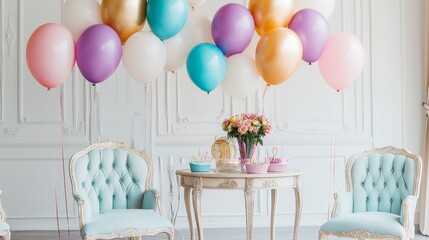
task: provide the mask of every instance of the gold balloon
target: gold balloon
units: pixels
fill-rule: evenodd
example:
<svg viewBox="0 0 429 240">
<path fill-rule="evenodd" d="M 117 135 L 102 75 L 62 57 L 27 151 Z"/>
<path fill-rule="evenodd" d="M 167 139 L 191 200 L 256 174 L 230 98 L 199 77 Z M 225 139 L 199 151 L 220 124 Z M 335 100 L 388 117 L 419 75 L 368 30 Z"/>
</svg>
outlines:
<svg viewBox="0 0 429 240">
<path fill-rule="evenodd" d="M 293 0 L 251 0 L 249 4 L 249 9 L 254 19 L 256 32 L 261 36 L 267 32 L 273 29 L 280 27 L 287 27 L 292 19 L 294 12 L 294 4 Z"/>
<path fill-rule="evenodd" d="M 101 16 L 103 23 L 113 28 L 117 33 L 121 40 L 123 45 L 129 37 L 136 32 L 140 31 L 144 24 L 146 18 L 146 14 L 147 0 L 103 0 L 101 4 Z"/>
<path fill-rule="evenodd" d="M 256 50 L 256 54 L 255 58 L 257 69 L 261 76 L 266 81 L 268 85 L 277 85 L 287 80 L 297 68 L 301 62 L 303 51 L 302 44 L 297 34 L 291 30 L 286 28 L 278 28 L 269 32 L 262 37 L 258 43 Z"/>
</svg>

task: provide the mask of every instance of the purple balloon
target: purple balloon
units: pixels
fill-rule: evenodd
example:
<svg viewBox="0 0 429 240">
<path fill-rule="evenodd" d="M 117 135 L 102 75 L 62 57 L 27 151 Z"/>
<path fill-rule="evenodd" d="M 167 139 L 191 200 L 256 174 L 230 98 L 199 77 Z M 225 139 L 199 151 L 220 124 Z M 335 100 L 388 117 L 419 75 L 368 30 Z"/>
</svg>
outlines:
<svg viewBox="0 0 429 240">
<path fill-rule="evenodd" d="M 121 41 L 116 32 L 109 26 L 102 24 L 97 24 L 86 29 L 78 39 L 76 50 L 76 58 L 77 64 L 82 74 L 86 79 L 88 81 L 94 84 L 99 83 L 107 79 L 116 69 L 120 61 L 122 54 L 122 46 Z"/>
<path fill-rule="evenodd" d="M 252 16 L 248 9 L 239 4 L 231 3 L 220 8 L 215 15 L 212 22 L 211 29 L 212 36 L 216 45 L 220 48 L 226 57 L 243 52 L 251 42 L 254 32 L 254 21 Z"/>
<path fill-rule="evenodd" d="M 303 47 L 303 60 L 311 64 L 312 63 L 318 61 L 321 56 L 326 43 L 330 35 L 330 30 L 329 25 L 326 19 L 322 14 L 315 10 L 311 9 L 304 9 L 297 12 L 293 17 L 288 27 L 295 32 L 299 37 L 302 43 Z"/>
</svg>

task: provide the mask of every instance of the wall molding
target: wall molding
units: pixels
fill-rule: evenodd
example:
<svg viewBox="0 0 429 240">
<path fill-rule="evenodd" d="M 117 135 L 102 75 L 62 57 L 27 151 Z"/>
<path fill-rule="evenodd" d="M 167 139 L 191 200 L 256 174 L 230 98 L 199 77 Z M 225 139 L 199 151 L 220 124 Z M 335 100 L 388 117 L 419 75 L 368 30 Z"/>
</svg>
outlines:
<svg viewBox="0 0 429 240">
<path fill-rule="evenodd" d="M 9 136 L 16 136 L 20 134 L 22 130 L 22 128 L 18 127 L 14 128 L 3 128 L 3 134 Z"/>
<path fill-rule="evenodd" d="M 23 78 L 24 76 L 24 68 L 25 70 L 24 64 L 26 63 L 25 58 L 25 53 L 26 45 L 24 42 L 24 13 L 23 15 L 24 7 L 24 0 L 18 0 L 18 32 L 19 32 L 18 36 L 19 40 L 18 55 L 18 114 L 19 123 L 26 124 L 26 125 L 31 124 L 54 124 L 63 123 L 63 121 L 59 120 L 35 120 L 25 115 L 24 102 L 24 84 L 25 82 Z M 63 114 L 62 118 L 65 124 L 67 117 L 66 119 L 67 105 L 66 84 L 61 84 L 60 89 L 61 93 L 64 97 L 62 104 Z"/>
<path fill-rule="evenodd" d="M 16 33 L 14 28 L 13 25 L 12 15 L 10 14 L 8 14 L 7 28 L 6 33 L 6 42 L 8 46 L 8 56 L 11 57 L 12 55 L 13 49 L 15 45 L 16 41 Z M 2 15 L 3 16 L 5 16 L 4 11 Z M 3 3 L 3 0 L 2 1 Z"/>
<path fill-rule="evenodd" d="M 0 47 L 0 102 L 0 123 L 1 125 L 4 121 L 4 101 L 5 103 L 4 92 L 5 72 L 5 66 L 4 62 L 5 50 L 4 32 L 4 26 L 5 18 L 4 20 L 5 12 L 4 8 L 5 8 L 4 0 L 0 0 L 0 42 L 1 40 Z"/>
<path fill-rule="evenodd" d="M 14 230 L 56 230 L 56 219 L 49 206 L 33 211 L 27 204 L 28 210 L 22 211 L 20 195 L 15 186 L 10 185 L 10 178 L 19 183 L 15 170 L 20 169 L 26 173 L 19 176 L 22 181 L 37 180 L 41 194 L 36 202 L 52 202 L 50 184 L 52 185 L 51 166 L 55 163 L 59 169 L 62 160 L 60 130 L 64 132 L 65 162 L 73 154 L 89 144 L 91 135 L 91 116 L 98 116 L 100 132 L 98 140 L 115 139 L 146 150 L 152 156 L 154 167 L 154 187 L 163 193 L 165 212 L 169 212 L 169 189 L 166 170 L 170 163 L 174 166 L 187 167 L 187 161 L 198 148 L 208 150 L 217 136 L 226 136 L 220 126 L 223 119 L 237 113 L 256 111 L 269 115 L 277 132 L 264 138 L 264 148 L 283 147 L 296 166 L 305 170 L 301 183 L 305 195 L 301 226 L 317 226 L 326 221 L 327 214 L 324 202 L 328 200 L 329 159 L 329 151 L 335 138 L 338 187 L 339 191 L 345 174 L 341 169 L 347 154 L 372 147 L 376 144 L 392 142 L 412 146 L 420 144 L 417 140 L 410 140 L 422 127 L 415 124 L 416 114 L 402 115 L 414 111 L 406 109 L 415 105 L 404 98 L 409 97 L 415 102 L 419 96 L 410 94 L 419 90 L 416 81 L 407 81 L 407 75 L 414 79 L 418 61 L 410 57 L 421 46 L 414 46 L 415 30 L 404 29 L 411 20 L 412 9 L 418 6 L 397 9 L 399 6 L 408 6 L 404 0 L 395 0 L 392 7 L 388 0 L 379 2 L 367 0 L 338 0 L 335 12 L 330 19 L 334 31 L 352 32 L 361 39 L 367 52 L 366 64 L 362 75 L 352 87 L 335 96 L 337 100 L 324 98 L 331 96 L 317 83 L 311 93 L 295 103 L 295 96 L 285 95 L 307 86 L 301 81 L 320 77 L 310 71 L 317 71 L 317 66 L 313 66 L 312 70 L 304 69 L 298 77 L 280 86 L 271 87 L 266 98 L 262 99 L 263 83 L 255 94 L 242 100 L 217 91 L 207 98 L 195 91 L 183 68 L 173 73 L 165 71 L 143 90 L 135 85 L 121 64 L 116 72 L 105 83 L 97 85 L 100 95 L 97 112 L 91 112 L 93 88 L 82 77 L 77 67 L 60 91 L 63 95 L 64 123 L 50 111 L 46 116 L 32 110 L 32 98 L 45 97 L 38 91 L 26 96 L 34 87 L 28 76 L 25 61 L 25 40 L 35 23 L 44 19 L 57 19 L 60 4 L 66 1 L 42 1 L 48 15 L 31 9 L 37 4 L 30 0 L 7 1 L 0 0 L 1 21 L 0 26 L 0 125 L 0 169 L 4 169 L 0 175 L 8 216 L 8 222 Z M 244 197 L 241 192 L 214 194 L 204 191 L 203 227 L 244 227 Z M 294 220 L 293 191 L 281 191 L 277 216 L 279 226 L 291 226 Z M 267 227 L 269 223 L 270 192 L 256 191 L 255 227 Z M 220 5 L 231 0 L 223 0 L 215 2 L 207 1 L 198 9 L 209 16 Z M 401 33 L 389 27 L 385 30 L 394 34 L 391 40 L 378 31 L 381 25 L 386 25 L 385 18 L 393 24 L 400 23 Z M 182 197 L 177 225 L 187 230 L 187 220 Z M 222 196 L 235 196 L 227 200 L 232 205 L 220 211 L 216 201 L 223 200 Z M 313 189 L 309 179 L 313 174 L 325 180 Z M 70 217 L 72 229 L 78 229 L 77 217 Z M 67 228 L 63 212 L 60 220 L 62 230 Z M 323 114 L 330 111 L 331 102 L 335 102 L 335 114 Z M 57 100 L 48 105 L 56 110 L 60 106 Z M 384 47 L 390 49 L 384 62 L 382 56 Z M 396 104 L 390 110 L 383 97 Z M 32 192 L 34 186 L 25 186 L 21 191 Z M 403 57 L 398 66 L 397 61 L 389 62 L 398 57 Z M 142 107 L 143 93 L 146 106 Z M 240 0 L 245 6 L 249 0 Z M 381 11 L 385 6 L 390 12 Z M 394 100 L 397 94 L 401 101 Z M 322 197 L 316 201 L 314 195 Z M 400 83 L 396 73 L 400 73 Z M 391 117 L 397 113 L 397 119 Z M 396 46 L 402 49 L 391 49 Z M 193 108 L 198 110 L 194 115 Z"/>
</svg>

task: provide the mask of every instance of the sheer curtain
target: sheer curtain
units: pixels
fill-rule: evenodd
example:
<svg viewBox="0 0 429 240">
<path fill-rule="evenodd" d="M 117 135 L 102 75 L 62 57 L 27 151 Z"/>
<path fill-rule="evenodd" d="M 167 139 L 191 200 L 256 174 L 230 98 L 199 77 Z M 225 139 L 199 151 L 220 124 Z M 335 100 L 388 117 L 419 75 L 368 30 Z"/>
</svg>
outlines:
<svg viewBox="0 0 429 240">
<path fill-rule="evenodd" d="M 423 162 L 423 172 L 421 185 L 420 198 L 420 228 L 421 232 L 425 235 L 429 235 L 429 185 L 428 183 L 429 165 L 429 105 L 429 60 L 428 62 L 429 56 L 429 31 L 429 3 L 426 0 L 425 3 L 426 12 L 425 10 L 426 19 L 426 23 L 425 27 L 426 31 L 425 39 L 426 43 L 425 54 L 425 64 L 426 90 L 426 99 L 423 105 L 426 112 L 425 132 L 424 147 L 424 152 L 422 160 Z"/>
</svg>

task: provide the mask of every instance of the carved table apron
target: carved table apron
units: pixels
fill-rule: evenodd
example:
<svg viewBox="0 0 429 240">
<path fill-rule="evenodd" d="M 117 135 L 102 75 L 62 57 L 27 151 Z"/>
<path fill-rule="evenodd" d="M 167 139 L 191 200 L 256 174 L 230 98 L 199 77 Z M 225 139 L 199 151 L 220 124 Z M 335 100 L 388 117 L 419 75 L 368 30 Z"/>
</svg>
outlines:
<svg viewBox="0 0 429 240">
<path fill-rule="evenodd" d="M 270 240 L 275 240 L 275 228 L 277 197 L 277 190 L 283 188 L 294 188 L 296 204 L 295 214 L 294 233 L 293 239 L 297 240 L 298 232 L 298 228 L 300 220 L 302 207 L 302 200 L 301 191 L 299 185 L 299 177 L 303 171 L 290 169 L 285 172 L 271 172 L 263 174 L 226 173 L 213 171 L 206 173 L 191 172 L 189 169 L 176 170 L 176 175 L 180 176 L 181 186 L 184 186 L 184 196 L 189 225 L 191 240 L 194 240 L 194 235 L 190 201 L 191 201 L 190 194 L 192 188 L 192 195 L 194 214 L 199 240 L 204 240 L 203 231 L 201 224 L 201 197 L 203 189 L 212 189 L 243 190 L 245 197 L 247 240 L 252 240 L 253 218 L 255 190 L 267 189 L 271 189 L 271 209 Z"/>
</svg>

